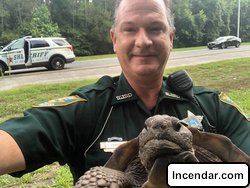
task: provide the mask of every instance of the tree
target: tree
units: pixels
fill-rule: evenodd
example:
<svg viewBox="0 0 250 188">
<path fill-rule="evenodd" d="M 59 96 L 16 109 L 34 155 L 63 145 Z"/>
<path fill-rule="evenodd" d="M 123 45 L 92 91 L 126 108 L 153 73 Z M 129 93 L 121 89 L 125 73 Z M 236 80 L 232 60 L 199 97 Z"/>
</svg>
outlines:
<svg viewBox="0 0 250 188">
<path fill-rule="evenodd" d="M 240 36 L 242 39 L 242 41 L 247 42 L 245 41 L 250 41 L 250 21 L 249 17 L 250 7 L 250 0 L 241 0 L 241 19 L 240 32 Z"/>
<path fill-rule="evenodd" d="M 221 6 L 221 15 L 223 22 L 222 27 L 221 25 L 221 30 L 220 35 L 231 35 L 229 34 L 233 35 L 231 31 L 230 24 L 230 18 L 232 14 L 233 10 L 233 1 L 224 0 L 220 0 Z"/>
<path fill-rule="evenodd" d="M 53 21 L 53 22 L 57 23 L 60 28 L 63 26 L 64 27 L 69 28 L 73 28 L 73 20 L 75 17 L 75 15 L 78 10 L 79 5 L 81 0 L 51 0 L 49 4 L 49 8 L 51 13 L 51 17 Z"/>
<path fill-rule="evenodd" d="M 59 29 L 57 24 L 52 22 L 51 20 L 51 16 L 46 5 L 45 4 L 35 8 L 32 12 L 32 19 L 30 23 L 23 28 L 23 30 L 25 33 L 25 35 L 31 35 L 34 37 L 44 37 L 61 36 L 60 32 L 59 34 Z"/>
<path fill-rule="evenodd" d="M 112 24 L 112 15 L 110 10 L 108 0 L 105 5 L 104 2 L 98 1 L 92 1 L 92 3 L 86 0 L 75 0 L 71 1 L 67 0 L 60 0 L 60 5 L 57 4 L 59 0 L 52 0 L 51 9 L 53 13 L 58 12 L 62 15 L 53 16 L 54 19 L 59 20 L 58 24 L 62 34 L 71 42 L 74 47 L 75 51 L 77 55 L 90 55 L 99 54 L 112 53 L 112 46 L 111 41 L 108 34 Z M 62 11 L 58 11 L 59 8 L 64 10 Z M 65 18 L 61 18 L 63 14 Z"/>
<path fill-rule="evenodd" d="M 223 0 L 184 0 L 175 0 L 173 3 L 173 11 L 175 16 L 176 34 L 176 41 L 175 43 L 177 47 L 204 45 L 208 42 L 220 36 L 227 35 L 231 34 L 230 19 L 233 12 L 233 8 L 235 5 L 233 1 Z"/>
<path fill-rule="evenodd" d="M 1 21 L 0 30 L 0 34 L 2 34 L 4 32 L 5 28 L 5 22 L 4 24 L 5 17 L 9 16 L 8 15 L 8 12 L 4 9 L 3 4 L 0 4 L 0 17 Z"/>
<path fill-rule="evenodd" d="M 69 42 L 73 45 L 75 54 L 79 56 L 86 55 L 90 55 L 94 54 L 94 53 L 91 48 L 91 43 L 89 40 L 89 33 L 86 32 L 86 26 L 84 25 L 86 22 L 86 14 L 85 4 L 86 4 L 84 0 L 51 0 L 50 3 L 50 8 L 52 15 L 52 20 L 57 23 L 60 29 L 62 36 L 66 37 Z"/>
<path fill-rule="evenodd" d="M 88 38 L 91 44 L 91 48 L 94 54 L 99 54 L 112 53 L 113 51 L 112 44 L 109 35 L 109 31 L 112 25 L 112 19 L 111 12 L 107 11 L 103 11 L 103 7 L 99 6 L 95 6 L 92 4 L 87 4 L 87 6 L 85 6 L 85 12 L 86 10 L 85 17 L 85 22 L 82 29 L 87 33 L 88 33 Z"/>
<path fill-rule="evenodd" d="M 173 10 L 175 22 L 176 32 L 175 46 L 178 47 L 193 46 L 197 46 L 201 44 L 203 36 L 203 34 L 202 30 L 204 27 L 207 19 L 205 14 L 203 10 L 199 10 L 196 12 L 192 12 L 191 8 L 192 4 L 190 0 L 184 0 L 186 1 L 180 0 L 175 0 L 174 4 L 173 5 Z"/>
<path fill-rule="evenodd" d="M 239 33 L 242 40 L 244 42 L 250 41 L 250 21 L 249 17 L 250 7 L 250 0 L 241 0 L 241 4 L 240 19 L 240 31 Z M 235 5 L 233 8 L 232 14 L 230 18 L 230 27 L 233 35 L 235 35 L 237 34 L 237 30 L 238 8 L 238 0 L 233 0 L 233 2 L 231 2 Z"/>
<path fill-rule="evenodd" d="M 23 36 L 22 30 L 20 30 L 20 28 L 24 28 L 27 23 L 30 22 L 32 14 L 31 11 L 34 7 L 38 7 L 39 5 L 43 4 L 43 0 L 0 0 L 0 5 L 1 24 L 2 26 L 0 32 L 0 40 L 2 45 L 5 45 L 11 41 L 19 37 Z"/>
</svg>

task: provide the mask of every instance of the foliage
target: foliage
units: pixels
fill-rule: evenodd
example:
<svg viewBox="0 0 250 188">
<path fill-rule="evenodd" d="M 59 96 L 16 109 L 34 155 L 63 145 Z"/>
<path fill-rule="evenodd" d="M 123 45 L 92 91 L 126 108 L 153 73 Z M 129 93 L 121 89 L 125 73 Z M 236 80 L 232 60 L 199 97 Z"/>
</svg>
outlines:
<svg viewBox="0 0 250 188">
<path fill-rule="evenodd" d="M 92 5 L 93 4 L 87 4 L 89 5 L 85 7 L 85 10 L 86 18 L 82 28 L 88 35 L 89 42 L 91 45 L 90 47 L 93 53 L 91 55 L 96 54 L 96 55 L 100 54 L 104 54 L 111 53 L 113 48 L 112 49 L 112 44 L 110 39 L 109 36 L 109 31 L 111 27 L 112 23 L 110 19 L 111 17 L 111 13 L 107 11 L 103 11 L 100 7 Z"/>
<path fill-rule="evenodd" d="M 52 23 L 50 13 L 46 5 L 40 5 L 40 6 L 34 9 L 32 13 L 32 19 L 30 23 L 25 25 L 24 26 L 22 30 L 23 34 L 26 35 L 30 35 L 34 37 L 47 37 L 60 36 L 58 25 L 54 23 Z"/>
<path fill-rule="evenodd" d="M 34 36 L 45 36 L 59 35 L 59 33 L 70 41 L 74 47 L 75 51 L 78 56 L 104 54 L 108 54 L 113 52 L 112 45 L 108 35 L 113 19 L 114 0 L 82 0 L 0 0 L 0 45 L 8 43 L 15 38 L 30 34 Z M 206 45 L 207 42 L 213 40 L 218 37 L 224 35 L 237 35 L 238 0 L 172 0 L 176 31 L 175 43 L 175 47 L 186 47 Z M 241 0 L 240 36 L 244 42 L 250 42 L 250 21 L 249 17 L 250 7 L 250 0 Z M 48 10 L 43 7 L 47 6 Z"/>
<path fill-rule="evenodd" d="M 243 42 L 245 42 L 250 41 L 250 21 L 249 17 L 250 7 L 250 0 L 245 0 L 243 1 L 241 0 L 241 10 L 240 29 L 239 33 L 241 37 Z M 234 7 L 233 13 L 234 13 L 231 17 L 231 26 L 234 30 L 236 33 L 237 27 L 232 23 L 236 23 L 237 17 L 237 7 Z"/>
<path fill-rule="evenodd" d="M 9 42 L 16 38 L 18 38 L 18 34 L 10 31 L 7 32 L 4 32 L 1 37 L 0 42 L 0 46 L 4 46 L 8 44 L 9 43 L 11 43 Z"/>
<path fill-rule="evenodd" d="M 88 56 L 92 54 L 93 54 L 93 52 L 90 46 L 91 46 L 90 42 L 89 42 L 87 34 L 83 31 L 74 29 L 73 31 L 71 28 L 66 27 L 61 31 L 62 35 L 63 36 L 67 36 L 67 40 L 74 46 L 74 52 L 76 56 Z"/>
<path fill-rule="evenodd" d="M 205 15 L 203 10 L 199 10 L 195 13 L 193 13 L 191 9 L 191 5 L 189 1 L 176 0 L 174 4 L 173 3 L 173 8 L 174 12 L 173 12 L 175 20 L 176 26 L 176 35 L 175 46 L 178 47 L 196 46 L 200 44 L 201 44 L 204 34 L 202 28 L 204 28 L 207 20 L 207 16 Z M 183 24 L 178 24 L 178 23 L 182 23 Z"/>
<path fill-rule="evenodd" d="M 112 23 L 111 20 L 111 11 L 106 10 L 108 5 L 97 1 L 92 3 L 88 3 L 87 1 L 80 1 L 76 0 L 72 1 L 68 0 L 60 1 L 62 0 L 52 0 L 50 5 L 50 9 L 52 13 L 53 20 L 57 22 L 61 29 L 61 33 L 68 38 L 71 43 L 73 44 L 76 54 L 80 56 L 85 55 L 112 53 L 112 46 L 109 37 L 108 33 Z M 60 12 L 60 14 L 57 13 Z"/>
</svg>

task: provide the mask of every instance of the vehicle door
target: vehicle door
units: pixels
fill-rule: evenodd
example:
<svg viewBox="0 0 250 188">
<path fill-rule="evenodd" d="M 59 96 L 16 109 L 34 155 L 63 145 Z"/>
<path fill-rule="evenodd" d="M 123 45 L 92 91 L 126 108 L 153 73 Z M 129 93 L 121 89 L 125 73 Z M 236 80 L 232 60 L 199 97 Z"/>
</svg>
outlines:
<svg viewBox="0 0 250 188">
<path fill-rule="evenodd" d="M 48 62 L 49 60 L 49 53 L 51 49 L 50 45 L 49 44 L 46 40 L 42 39 L 33 39 L 31 40 L 30 41 L 30 46 L 31 52 L 30 57 L 33 64 L 40 63 Z"/>
<path fill-rule="evenodd" d="M 233 45 L 234 41 L 234 38 L 230 37 L 227 39 L 228 46 L 233 46 L 234 44 Z"/>
<path fill-rule="evenodd" d="M 12 45 L 7 48 L 9 49 L 6 49 L 7 62 L 8 66 L 13 66 L 20 65 L 24 64 L 24 39 L 22 38 L 23 39 L 19 39 L 15 41 Z"/>
<path fill-rule="evenodd" d="M 32 65 L 31 50 L 31 45 L 29 40 L 25 40 L 24 43 L 24 60 L 25 58 L 24 62 L 26 66 L 31 66 Z"/>
</svg>

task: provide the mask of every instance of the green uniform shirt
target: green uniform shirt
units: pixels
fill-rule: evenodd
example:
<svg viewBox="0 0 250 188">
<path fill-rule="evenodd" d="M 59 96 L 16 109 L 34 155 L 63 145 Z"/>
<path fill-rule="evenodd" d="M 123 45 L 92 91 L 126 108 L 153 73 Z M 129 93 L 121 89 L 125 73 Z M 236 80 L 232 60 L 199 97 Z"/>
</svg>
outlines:
<svg viewBox="0 0 250 188">
<path fill-rule="evenodd" d="M 200 107 L 189 100 L 168 91 L 166 86 L 165 77 L 160 93 L 157 104 L 153 110 L 149 111 L 138 97 L 135 92 L 130 86 L 123 75 L 112 78 L 107 76 L 103 77 L 93 85 L 83 87 L 74 92 L 68 97 L 47 102 L 34 107 L 25 111 L 23 117 L 11 119 L 1 124 L 0 128 L 8 132 L 14 138 L 21 149 L 25 157 L 27 169 L 23 172 L 12 174 L 15 176 L 19 176 L 43 166 L 58 161 L 61 165 L 66 163 L 69 165 L 74 178 L 74 182 L 87 170 L 92 166 L 103 165 L 112 154 L 109 152 L 104 152 L 100 147 L 100 142 L 104 142 L 114 140 L 126 141 L 137 136 L 144 127 L 144 121 L 149 117 L 156 114 L 166 114 L 182 119 L 186 118 L 189 111 L 196 115 L 203 115 L 205 114 L 210 124 L 216 128 L 217 133 L 223 134 L 229 137 L 237 146 L 250 155 L 250 124 L 246 117 L 241 114 L 237 108 L 230 104 L 231 102 L 228 98 L 214 91 L 206 89 L 202 87 L 194 87 L 194 94 L 200 105 Z M 203 127 L 206 131 L 210 131 L 210 128 L 205 123 Z"/>
</svg>

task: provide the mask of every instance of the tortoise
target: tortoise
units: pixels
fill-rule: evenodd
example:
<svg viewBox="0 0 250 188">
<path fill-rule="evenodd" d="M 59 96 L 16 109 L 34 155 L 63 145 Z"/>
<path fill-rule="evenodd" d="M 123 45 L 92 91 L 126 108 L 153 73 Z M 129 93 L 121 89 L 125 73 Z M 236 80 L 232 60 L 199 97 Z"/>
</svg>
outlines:
<svg viewBox="0 0 250 188">
<path fill-rule="evenodd" d="M 117 147 L 112 155 L 105 165 L 92 168 L 79 178 L 78 182 L 75 184 L 75 188 L 88 187 L 141 187 L 156 188 L 167 187 L 166 176 L 166 168 L 169 163 L 174 162 L 244 162 L 250 165 L 250 157 L 233 144 L 229 138 L 219 134 L 204 132 L 192 127 L 188 127 L 184 122 L 174 117 L 166 115 L 155 115 L 145 120 L 145 127 L 137 137 Z"/>
</svg>

